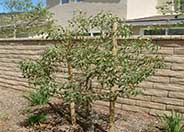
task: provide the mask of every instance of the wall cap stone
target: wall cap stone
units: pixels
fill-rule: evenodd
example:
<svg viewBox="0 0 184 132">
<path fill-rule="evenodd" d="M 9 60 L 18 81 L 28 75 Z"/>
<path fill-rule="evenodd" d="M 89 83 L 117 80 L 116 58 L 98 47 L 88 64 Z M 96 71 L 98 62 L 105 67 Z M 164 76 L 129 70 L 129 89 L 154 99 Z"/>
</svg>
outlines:
<svg viewBox="0 0 184 132">
<path fill-rule="evenodd" d="M 144 36 L 138 35 L 133 35 L 130 37 L 126 39 L 128 39 L 133 40 L 131 39 L 136 39 L 140 38 L 145 39 L 160 40 L 174 40 L 172 41 L 181 40 L 179 41 L 184 40 L 184 35 L 163 35 L 165 36 L 161 35 L 162 36 L 158 35 L 148 35 Z M 48 40 L 53 41 L 57 41 L 55 40 L 49 39 L 45 39 L 41 37 L 30 37 L 28 38 L 0 38 L 0 42 L 4 41 L 8 41 L 6 42 L 11 41 L 50 41 Z M 97 37 L 85 37 L 85 39 L 95 39 L 99 37 Z M 119 40 L 123 40 L 125 38 L 118 38 Z"/>
</svg>

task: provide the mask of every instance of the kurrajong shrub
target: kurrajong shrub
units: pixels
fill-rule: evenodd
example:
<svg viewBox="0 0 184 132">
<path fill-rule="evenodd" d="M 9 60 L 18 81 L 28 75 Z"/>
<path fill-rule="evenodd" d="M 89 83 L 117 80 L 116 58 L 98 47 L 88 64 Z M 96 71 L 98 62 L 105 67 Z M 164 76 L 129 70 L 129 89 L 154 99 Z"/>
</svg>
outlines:
<svg viewBox="0 0 184 132">
<path fill-rule="evenodd" d="M 53 26 L 53 28 L 48 32 L 44 34 L 50 39 L 58 40 L 58 44 L 54 46 L 42 54 L 42 55 L 37 61 L 25 61 L 21 62 L 21 67 L 24 77 L 28 78 L 30 85 L 34 86 L 37 92 L 43 89 L 48 96 L 59 95 L 66 103 L 70 104 L 71 113 L 71 117 L 73 121 L 73 126 L 75 126 L 75 104 L 84 106 L 86 108 L 91 112 L 92 104 L 95 100 L 102 100 L 110 102 L 109 110 L 110 114 L 109 125 L 109 131 L 114 132 L 114 125 L 115 103 L 118 97 L 126 97 L 137 94 L 138 84 L 143 81 L 148 77 L 154 74 L 155 70 L 162 67 L 162 59 L 157 54 L 158 46 L 152 43 L 150 40 L 138 38 L 134 40 L 127 39 L 131 34 L 130 27 L 123 23 L 121 19 L 109 13 L 99 13 L 95 16 L 87 17 L 84 13 L 80 13 L 70 21 L 68 27 Z M 66 79 L 58 82 L 54 74 L 59 73 L 58 64 L 64 64 L 68 70 L 68 75 Z M 100 31 L 99 36 L 92 38 L 85 37 L 93 29 Z M 98 83 L 96 87 L 94 86 L 94 82 Z M 78 74 L 74 73 L 74 70 L 79 72 Z"/>
</svg>

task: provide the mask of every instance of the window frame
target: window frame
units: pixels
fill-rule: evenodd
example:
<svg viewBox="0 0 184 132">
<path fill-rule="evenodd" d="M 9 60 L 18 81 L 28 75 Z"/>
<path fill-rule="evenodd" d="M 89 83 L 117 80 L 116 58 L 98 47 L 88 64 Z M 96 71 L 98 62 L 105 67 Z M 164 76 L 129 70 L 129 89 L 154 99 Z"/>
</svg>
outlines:
<svg viewBox="0 0 184 132">
<path fill-rule="evenodd" d="M 184 27 L 172 27 L 170 28 L 166 28 L 168 29 L 167 33 L 169 36 L 169 29 L 183 29 L 184 31 Z M 179 35 L 181 35 L 180 33 Z M 174 33 L 174 35 L 175 35 L 175 34 Z"/>
<path fill-rule="evenodd" d="M 164 35 L 169 35 L 169 29 L 184 29 L 184 27 L 169 27 L 168 28 L 166 27 L 166 28 L 160 28 L 160 29 L 165 29 L 165 34 L 164 35 L 157 35 L 157 36 L 164 36 Z M 147 28 L 142 28 L 140 29 L 139 35 L 143 35 L 143 36 L 149 36 L 149 35 L 146 35 L 144 33 L 145 30 L 152 30 Z M 154 35 L 150 35 L 150 36 L 154 36 Z M 172 34 L 175 35 L 175 34 Z M 159 29 L 159 28 L 158 29 Z"/>
</svg>

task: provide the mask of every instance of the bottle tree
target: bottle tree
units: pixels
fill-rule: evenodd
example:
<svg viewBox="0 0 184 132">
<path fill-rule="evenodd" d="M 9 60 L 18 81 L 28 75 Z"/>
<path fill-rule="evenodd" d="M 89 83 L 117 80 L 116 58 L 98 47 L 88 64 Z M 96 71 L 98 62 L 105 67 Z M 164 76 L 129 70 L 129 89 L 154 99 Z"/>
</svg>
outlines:
<svg viewBox="0 0 184 132">
<path fill-rule="evenodd" d="M 88 86 L 89 88 L 88 82 L 89 78 L 84 77 L 85 74 L 75 75 L 77 74 L 73 72 L 79 62 L 83 61 L 85 59 L 78 60 L 77 64 L 74 60 L 76 60 L 76 53 L 80 53 L 80 45 L 78 48 L 78 52 L 76 52 L 76 47 L 75 45 L 85 43 L 82 38 L 88 33 L 86 27 L 88 19 L 84 19 L 82 13 L 78 16 L 73 18 L 69 23 L 70 23 L 68 27 L 64 27 L 56 25 L 52 25 L 50 29 L 46 32 L 42 32 L 42 35 L 48 39 L 56 40 L 57 44 L 53 46 L 48 49 L 42 54 L 40 58 L 35 61 L 31 60 L 25 60 L 20 63 L 20 67 L 23 73 L 24 77 L 28 79 L 30 85 L 37 89 L 25 98 L 29 100 L 37 105 L 41 105 L 47 103 L 48 103 L 50 97 L 59 95 L 64 102 L 65 103 L 70 105 L 71 120 L 73 131 L 75 131 L 77 125 L 76 120 L 76 112 L 75 105 L 87 104 L 83 102 L 92 102 L 92 97 L 95 97 L 96 95 L 87 91 Z M 58 82 L 58 78 L 53 75 L 60 72 L 60 65 L 67 66 L 67 70 L 68 76 L 63 80 Z M 80 35 L 80 41 L 76 42 L 77 39 Z M 73 26 L 74 23 L 78 25 L 76 30 L 76 26 Z M 79 67 L 78 69 L 80 71 Z"/>
<path fill-rule="evenodd" d="M 29 84 L 34 86 L 37 90 L 29 95 L 32 95 L 27 97 L 33 103 L 38 94 L 42 98 L 39 98 L 37 102 L 40 102 L 41 99 L 42 101 L 41 102 L 47 103 L 48 103 L 50 97 L 57 95 L 58 96 L 59 95 L 65 103 L 70 104 L 71 118 L 72 126 L 74 130 L 76 127 L 76 125 L 75 102 L 78 97 L 76 97 L 78 93 L 77 94 L 77 90 L 75 93 L 75 88 L 78 86 L 73 78 L 72 66 L 70 62 L 71 62 L 72 54 L 71 50 L 72 46 L 72 42 L 69 35 L 68 31 L 58 28 L 57 27 L 57 31 L 53 29 L 51 34 L 49 34 L 48 38 L 57 39 L 61 39 L 60 35 L 63 37 L 61 38 L 65 37 L 64 41 L 60 42 L 55 46 L 50 48 L 44 52 L 38 60 L 34 61 L 29 60 L 25 60 L 21 62 L 20 67 L 23 72 L 24 77 L 29 79 Z M 60 71 L 59 65 L 63 65 L 67 66 L 67 71 L 68 75 L 67 75 L 66 79 L 61 82 L 58 82 L 58 81 L 54 74 Z M 41 105 L 44 103 L 39 103 L 36 105 Z M 57 32 L 59 30 L 61 32 Z M 39 92 L 42 91 L 44 92 Z"/>
<path fill-rule="evenodd" d="M 150 40 L 138 38 L 136 39 L 127 39 L 131 36 L 131 31 L 130 27 L 125 24 L 120 18 L 115 17 L 109 13 L 100 13 L 95 16 L 89 18 L 90 20 L 90 28 L 95 29 L 99 31 L 99 35 L 94 38 L 88 38 L 85 43 L 82 44 L 83 48 L 80 48 L 80 54 L 76 53 L 76 65 L 82 69 L 86 75 L 99 84 L 95 92 L 99 100 L 109 101 L 109 132 L 114 132 L 115 130 L 114 126 L 115 106 L 116 101 L 118 97 L 127 97 L 131 95 L 136 95 L 138 92 L 137 88 L 139 83 L 143 81 L 148 77 L 154 74 L 155 70 L 162 67 L 162 59 L 157 54 L 158 46 L 150 42 Z M 78 61 L 82 59 L 84 61 Z M 81 47 L 80 43 L 78 46 Z"/>
<path fill-rule="evenodd" d="M 140 38 L 134 39 L 128 39 L 131 34 L 131 29 L 120 18 L 116 17 L 109 13 L 98 13 L 97 15 L 88 17 L 84 14 L 82 12 L 70 21 L 69 27 L 62 28 L 64 27 L 53 26 L 49 32 L 45 32 L 44 34 L 47 38 L 57 40 L 58 44 L 46 51 L 41 57 L 41 58 L 35 61 L 25 61 L 21 63 L 21 68 L 24 74 L 37 89 L 37 93 L 40 95 L 45 95 L 42 97 L 47 97 L 45 102 L 49 101 L 48 97 L 55 95 L 60 95 L 64 101 L 70 105 L 71 118 L 73 127 L 74 129 L 76 125 L 76 113 L 75 104 L 84 106 L 85 104 L 90 112 L 93 101 L 98 100 L 109 101 L 109 132 L 115 132 L 114 126 L 115 104 L 118 97 L 126 97 L 137 94 L 138 84 L 143 81 L 148 77 L 154 74 L 156 69 L 162 67 L 162 59 L 157 54 L 158 46 L 154 44 L 149 40 Z M 54 75 L 54 74 L 59 72 L 57 64 L 63 64 L 67 66 L 68 77 L 63 81 L 58 82 Z M 98 36 L 94 37 L 89 37 L 89 31 L 95 30 L 99 32 Z M 98 83 L 97 87 L 94 87 L 93 82 Z M 75 69 L 81 74 L 74 74 Z"/>
</svg>

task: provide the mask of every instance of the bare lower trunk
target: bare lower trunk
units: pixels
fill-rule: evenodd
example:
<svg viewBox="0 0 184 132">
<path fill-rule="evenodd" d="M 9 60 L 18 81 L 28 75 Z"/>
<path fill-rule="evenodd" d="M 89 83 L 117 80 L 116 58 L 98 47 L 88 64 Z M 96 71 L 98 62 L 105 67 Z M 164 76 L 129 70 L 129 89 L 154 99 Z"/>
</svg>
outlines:
<svg viewBox="0 0 184 132">
<path fill-rule="evenodd" d="M 115 118 L 115 100 L 111 101 L 110 100 L 109 113 L 110 111 L 109 120 L 109 132 L 115 132 L 115 124 L 114 126 Z"/>
<path fill-rule="evenodd" d="M 13 34 L 13 38 L 16 38 L 16 34 L 17 30 L 16 29 L 16 25 L 14 24 Z"/>
<path fill-rule="evenodd" d="M 71 118 L 72 126 L 73 130 L 76 129 L 77 124 L 76 123 L 76 116 L 75 107 L 75 103 L 73 102 L 71 103 L 70 104 L 70 110 Z"/>
<path fill-rule="evenodd" d="M 93 129 L 95 129 L 94 125 L 95 121 L 93 120 L 95 120 L 93 111 L 92 107 L 89 102 L 87 102 L 86 107 L 87 111 L 86 109 L 86 116 L 88 119 L 88 128 L 87 132 L 94 132 L 95 130 Z"/>
<path fill-rule="evenodd" d="M 75 106 L 75 102 L 71 102 L 70 105 L 70 113 L 71 117 L 72 129 L 75 130 L 77 125 L 76 121 L 76 117 Z M 69 82 L 72 83 L 73 83 L 73 78 L 72 71 L 72 67 L 70 63 L 68 61 L 68 68 Z"/>
</svg>

